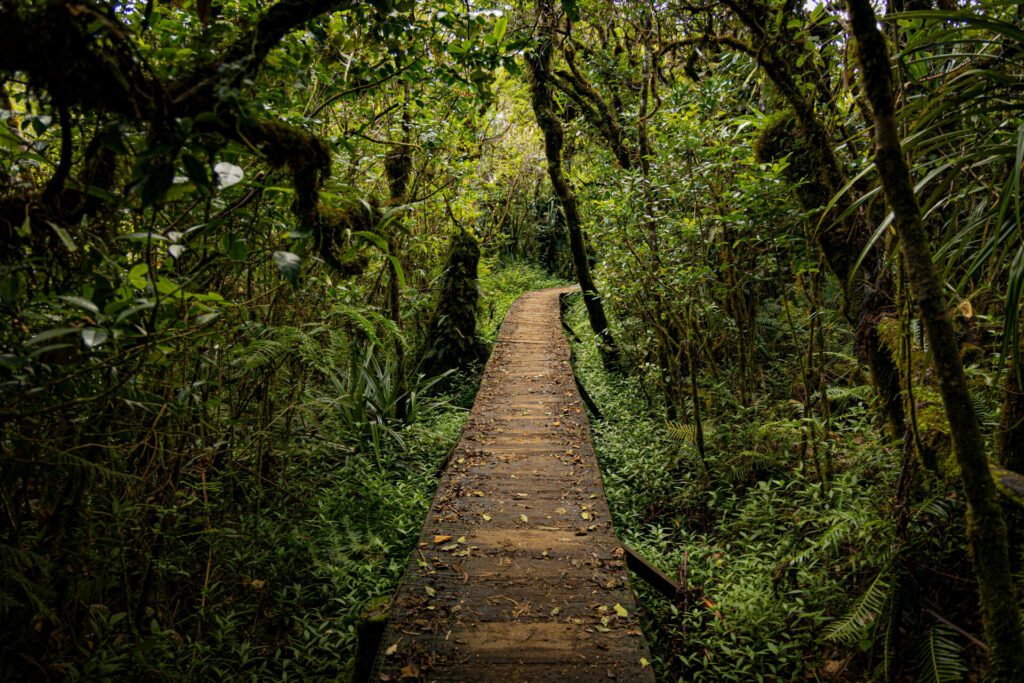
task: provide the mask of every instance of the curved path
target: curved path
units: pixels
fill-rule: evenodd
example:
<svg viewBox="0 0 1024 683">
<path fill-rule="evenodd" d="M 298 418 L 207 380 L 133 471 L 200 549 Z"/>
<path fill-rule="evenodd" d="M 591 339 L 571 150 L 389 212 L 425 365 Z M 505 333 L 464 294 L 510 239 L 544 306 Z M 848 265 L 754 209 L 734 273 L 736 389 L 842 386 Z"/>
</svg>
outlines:
<svg viewBox="0 0 1024 683">
<path fill-rule="evenodd" d="M 374 680 L 485 681 L 653 681 L 647 643 L 637 624 L 635 598 L 629 586 L 623 551 L 612 528 L 586 416 L 573 380 L 568 344 L 559 325 L 559 297 L 571 288 L 528 293 L 515 302 L 502 326 L 465 431 L 449 461 L 394 604 L 390 621 L 380 648 Z"/>
</svg>

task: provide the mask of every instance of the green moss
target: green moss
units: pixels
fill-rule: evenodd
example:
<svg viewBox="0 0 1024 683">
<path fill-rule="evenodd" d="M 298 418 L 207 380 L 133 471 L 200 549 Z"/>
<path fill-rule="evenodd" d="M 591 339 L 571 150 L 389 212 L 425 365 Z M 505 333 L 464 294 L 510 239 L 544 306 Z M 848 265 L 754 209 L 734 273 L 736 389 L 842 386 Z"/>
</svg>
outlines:
<svg viewBox="0 0 1024 683">
<path fill-rule="evenodd" d="M 814 160 L 804 141 L 805 136 L 801 134 L 797 118 L 791 108 L 769 115 L 753 145 L 755 159 L 760 163 L 774 163 L 784 160 L 789 161 L 782 173 L 786 180 L 794 186 L 801 204 L 805 210 L 817 209 L 827 204 L 831 194 L 818 178 Z"/>
<path fill-rule="evenodd" d="M 353 200 L 341 208 L 322 205 L 316 207 L 309 219 L 316 248 L 321 258 L 336 270 L 345 275 L 353 275 L 361 273 L 365 269 L 368 259 L 367 255 L 352 242 L 352 232 L 375 232 L 379 216 L 379 210 L 375 201 L 363 201 Z"/>
<path fill-rule="evenodd" d="M 447 265 L 436 307 L 429 326 L 428 339 L 429 347 L 422 360 L 423 370 L 429 374 L 438 374 L 453 369 L 465 369 L 483 360 L 487 354 L 486 348 L 477 333 L 477 312 L 479 296 L 478 271 L 480 256 L 480 243 L 472 232 L 463 230 L 452 237 Z"/>
</svg>

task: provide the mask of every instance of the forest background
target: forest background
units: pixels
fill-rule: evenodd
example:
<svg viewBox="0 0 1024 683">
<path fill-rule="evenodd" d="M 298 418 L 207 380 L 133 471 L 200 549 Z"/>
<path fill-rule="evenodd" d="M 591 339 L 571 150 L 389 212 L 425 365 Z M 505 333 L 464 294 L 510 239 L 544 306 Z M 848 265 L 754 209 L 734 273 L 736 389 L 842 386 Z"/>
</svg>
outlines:
<svg viewBox="0 0 1024 683">
<path fill-rule="evenodd" d="M 1024 23 L 1020 3 L 894 0 L 888 4 L 731 0 L 716 2 L 573 0 L 477 4 L 467 0 L 0 0 L 0 676 L 19 679 L 334 679 L 355 676 L 360 628 L 396 587 L 447 454 L 464 424 L 488 347 L 512 299 L 528 290 L 578 280 L 587 292 L 569 307 L 578 375 L 596 402 L 595 439 L 618 534 L 683 586 L 673 601 L 637 583 L 657 675 L 666 680 L 1021 680 L 1024 664 L 1018 609 L 1024 560 L 1020 500 L 1024 439 L 1020 309 L 1024 278 L 1019 179 L 1024 158 Z"/>
</svg>

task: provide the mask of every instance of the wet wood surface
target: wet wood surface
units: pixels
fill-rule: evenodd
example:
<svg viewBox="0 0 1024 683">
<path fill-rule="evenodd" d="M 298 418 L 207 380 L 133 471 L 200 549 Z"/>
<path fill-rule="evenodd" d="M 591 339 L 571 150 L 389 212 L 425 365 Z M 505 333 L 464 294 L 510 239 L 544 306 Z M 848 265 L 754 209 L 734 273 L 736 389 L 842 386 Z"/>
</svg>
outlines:
<svg viewBox="0 0 1024 683">
<path fill-rule="evenodd" d="M 377 660 L 374 681 L 653 681 L 648 645 L 637 623 L 635 597 L 628 583 L 625 554 L 613 530 L 585 412 L 572 373 L 569 348 L 560 323 L 559 296 L 570 290 L 547 290 L 526 294 L 514 303 L 503 324 L 467 426 L 448 463 L 394 604 Z"/>
</svg>

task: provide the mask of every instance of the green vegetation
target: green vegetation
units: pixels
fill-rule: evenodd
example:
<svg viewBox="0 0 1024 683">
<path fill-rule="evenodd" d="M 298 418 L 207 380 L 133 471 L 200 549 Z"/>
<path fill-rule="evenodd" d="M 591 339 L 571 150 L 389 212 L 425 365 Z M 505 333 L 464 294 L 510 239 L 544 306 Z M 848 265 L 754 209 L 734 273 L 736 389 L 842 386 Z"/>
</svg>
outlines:
<svg viewBox="0 0 1024 683">
<path fill-rule="evenodd" d="M 1020 212 L 1024 143 L 1024 15 L 1019 4 L 984 0 L 893 0 L 878 17 L 870 2 L 516 0 L 0 0 L 0 678 L 16 680 L 343 680 L 352 676 L 361 614 L 394 593 L 444 463 L 476 394 L 481 364 L 513 299 L 528 290 L 576 282 L 585 290 L 570 306 L 578 375 L 605 417 L 593 426 L 607 492 L 620 537 L 682 586 L 674 603 L 637 581 L 655 666 L 664 680 L 1022 680 L 1020 606 L 1024 580 L 1024 538 L 1019 490 L 1024 458 L 1024 243 Z"/>
</svg>

